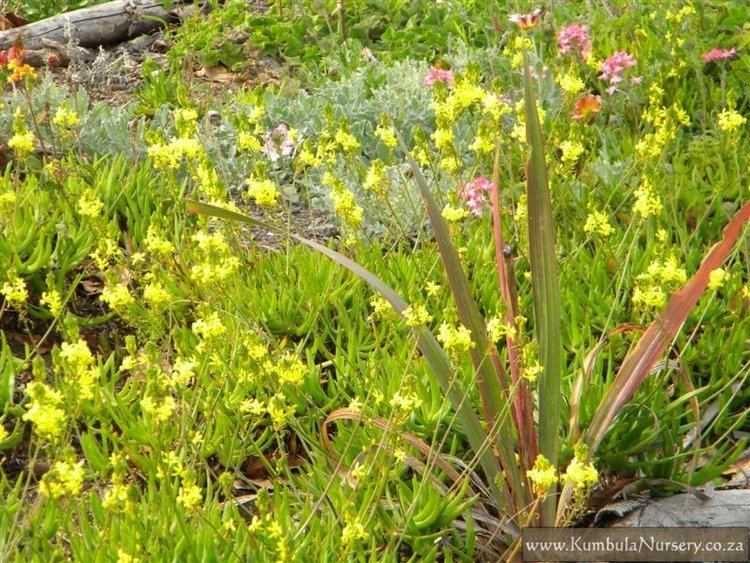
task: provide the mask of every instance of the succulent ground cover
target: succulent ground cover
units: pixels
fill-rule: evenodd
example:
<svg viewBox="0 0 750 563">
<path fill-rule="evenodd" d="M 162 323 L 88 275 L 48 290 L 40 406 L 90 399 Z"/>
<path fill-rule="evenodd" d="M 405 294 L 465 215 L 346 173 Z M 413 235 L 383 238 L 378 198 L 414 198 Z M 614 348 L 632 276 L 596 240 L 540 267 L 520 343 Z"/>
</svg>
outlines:
<svg viewBox="0 0 750 563">
<path fill-rule="evenodd" d="M 170 30 L 166 60 L 139 63 L 140 86 L 120 106 L 91 98 L 84 89 L 26 65 L 20 46 L 0 55 L 4 87 L 0 122 L 0 560 L 169 560 L 509 560 L 517 557 L 519 529 L 539 525 L 585 525 L 623 489 L 655 496 L 723 484 L 732 467 L 747 456 L 750 355 L 750 267 L 748 165 L 749 8 L 743 2 L 568 2 L 544 12 L 524 3 L 504 8 L 486 0 L 436 2 L 395 0 L 250 3 L 228 0 Z M 277 64 L 272 77 L 258 74 L 259 60 Z M 230 77 L 209 88 L 195 73 L 217 76 Z"/>
</svg>

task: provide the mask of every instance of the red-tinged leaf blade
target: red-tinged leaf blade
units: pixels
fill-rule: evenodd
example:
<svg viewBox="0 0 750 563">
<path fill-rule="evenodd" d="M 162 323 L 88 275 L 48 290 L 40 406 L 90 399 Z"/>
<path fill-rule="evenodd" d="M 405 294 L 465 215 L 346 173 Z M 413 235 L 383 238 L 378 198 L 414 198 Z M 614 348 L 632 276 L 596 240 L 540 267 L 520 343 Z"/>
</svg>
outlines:
<svg viewBox="0 0 750 563">
<path fill-rule="evenodd" d="M 425 327 L 415 327 L 411 329 L 417 334 L 417 344 L 432 372 L 456 412 L 457 418 L 484 472 L 495 501 L 501 509 L 510 510 L 512 505 L 508 491 L 501 488 L 501 469 L 490 448 L 487 443 L 487 433 L 476 414 L 472 409 L 462 390 L 453 381 L 453 371 L 448 357 L 433 334 Z M 329 258 L 349 270 L 381 294 L 400 315 L 408 305 L 403 298 L 374 274 L 351 259 L 317 242 L 291 233 L 292 238 Z M 279 230 L 263 222 L 233 211 L 188 199 L 187 206 L 188 212 L 229 220 L 273 230 Z"/>
<path fill-rule="evenodd" d="M 560 393 L 562 365 L 561 314 L 555 246 L 555 227 L 553 219 L 542 132 L 537 111 L 536 94 L 528 65 L 526 65 L 524 75 L 524 95 L 527 141 L 530 147 L 530 156 L 526 166 L 529 245 L 535 332 L 540 349 L 540 362 L 543 369 L 538 382 L 539 404 L 539 450 L 555 467 L 558 456 L 561 404 Z M 554 519 L 554 497 L 549 495 L 542 505 L 542 526 L 552 526 Z"/>
<path fill-rule="evenodd" d="M 516 332 L 516 337 L 506 332 L 506 344 L 512 381 L 516 391 L 513 397 L 516 426 L 519 437 L 520 452 L 524 468 L 531 469 L 537 453 L 537 442 L 536 429 L 533 418 L 533 409 L 529 384 L 521 377 L 521 346 L 517 339 L 519 335 L 516 320 L 519 313 L 512 263 L 505 258 L 499 191 L 500 187 L 499 170 L 499 151 L 495 152 L 490 199 L 492 208 L 493 236 L 498 276 L 502 300 L 505 304 L 504 322 Z"/>
<path fill-rule="evenodd" d="M 448 226 L 422 172 L 411 156 L 406 156 L 411 167 L 425 205 L 432 230 L 434 234 L 443 265 L 456 305 L 459 318 L 462 324 L 470 330 L 474 347 L 469 351 L 471 358 L 480 394 L 485 421 L 489 428 L 497 427 L 497 437 L 495 441 L 502 466 L 506 472 L 508 482 L 519 507 L 524 506 L 532 500 L 526 497 L 526 491 L 515 455 L 516 434 L 509 418 L 503 414 L 509 400 L 505 378 L 499 358 L 494 347 L 489 348 L 485 324 L 478 307 L 471 293 L 467 279 L 457 251 L 451 239 Z"/>
<path fill-rule="evenodd" d="M 710 272 L 720 267 L 724 262 L 734 246 L 741 233 L 744 223 L 750 220 L 750 203 L 746 203 L 725 228 L 720 242 L 714 245 L 702 262 L 698 270 L 670 300 L 665 308 L 657 318 L 648 328 L 636 345 L 626 357 L 605 397 L 596 412 L 585 435 L 585 440 L 589 447 L 589 454 L 593 454 L 610 428 L 612 423 L 643 382 L 682 326 L 691 311 L 707 288 Z"/>
</svg>

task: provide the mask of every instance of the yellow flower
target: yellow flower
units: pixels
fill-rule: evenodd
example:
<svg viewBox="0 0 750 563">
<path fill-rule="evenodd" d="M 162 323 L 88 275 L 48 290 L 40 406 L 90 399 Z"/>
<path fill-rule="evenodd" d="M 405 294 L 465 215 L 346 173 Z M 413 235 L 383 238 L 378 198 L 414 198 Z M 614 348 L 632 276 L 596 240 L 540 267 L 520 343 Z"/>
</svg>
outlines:
<svg viewBox="0 0 750 563">
<path fill-rule="evenodd" d="M 298 385 L 302 383 L 307 372 L 307 367 L 295 354 L 285 354 L 280 361 L 275 367 L 275 371 L 282 385 L 288 383 L 292 385 Z"/>
<path fill-rule="evenodd" d="M 76 112 L 69 109 L 66 106 L 62 105 L 57 110 L 55 115 L 52 120 L 53 124 L 62 129 L 67 129 L 75 127 L 79 124 L 80 120 Z"/>
<path fill-rule="evenodd" d="M 342 542 L 344 546 L 350 546 L 359 541 L 363 541 L 369 539 L 369 534 L 363 524 L 355 517 L 346 516 L 347 522 L 342 532 Z"/>
<path fill-rule="evenodd" d="M 173 113 L 176 128 L 179 135 L 185 138 L 190 137 L 196 133 L 197 129 L 196 122 L 198 118 L 198 114 L 196 110 L 192 108 L 178 108 Z"/>
<path fill-rule="evenodd" d="M 62 312 L 62 298 L 60 294 L 57 290 L 52 289 L 52 290 L 43 293 L 39 303 L 48 307 L 52 315 L 56 317 Z"/>
<path fill-rule="evenodd" d="M 151 253 L 166 257 L 174 253 L 175 247 L 169 240 L 161 237 L 155 226 L 150 225 L 148 229 L 147 234 L 144 240 L 146 249 Z"/>
<path fill-rule="evenodd" d="M 437 283 L 429 281 L 425 285 L 425 289 L 428 296 L 432 297 L 436 297 L 439 293 L 442 287 Z"/>
<path fill-rule="evenodd" d="M 4 296 L 7 303 L 17 309 L 21 309 L 25 304 L 28 298 L 28 291 L 24 279 L 19 276 L 13 275 L 6 281 L 0 289 L 0 293 Z"/>
<path fill-rule="evenodd" d="M 615 231 L 609 222 L 608 216 L 601 212 L 594 209 L 588 216 L 584 228 L 584 232 L 591 234 L 597 234 L 602 237 L 608 237 Z"/>
<path fill-rule="evenodd" d="M 586 462 L 587 456 L 587 449 L 584 445 L 580 444 L 575 447 L 575 454 L 573 459 L 566 469 L 565 473 L 560 479 L 565 483 L 571 483 L 580 491 L 597 482 L 599 477 L 598 472 L 592 462 Z"/>
<path fill-rule="evenodd" d="M 491 342 L 497 342 L 507 335 L 512 338 L 516 338 L 517 329 L 511 324 L 506 323 L 499 317 L 491 317 L 487 323 L 487 329 L 488 337 Z"/>
<path fill-rule="evenodd" d="M 423 305 L 415 305 L 417 306 L 410 305 L 402 312 L 407 326 L 416 327 L 427 324 L 432 321 L 432 316 L 427 311 L 426 307 Z"/>
<path fill-rule="evenodd" d="M 143 291 L 143 297 L 145 301 L 155 308 L 161 308 L 169 304 L 172 300 L 172 296 L 160 283 L 152 282 L 145 287 Z"/>
<path fill-rule="evenodd" d="M 185 359 L 181 358 L 177 358 L 173 364 L 172 369 L 171 381 L 178 385 L 186 385 L 195 375 L 194 371 L 198 364 L 193 358 Z"/>
<path fill-rule="evenodd" d="M 468 210 L 448 204 L 442 209 L 442 215 L 445 220 L 449 222 L 456 222 L 466 218 L 469 214 Z"/>
<path fill-rule="evenodd" d="M 83 465 L 84 461 L 82 460 L 77 463 L 62 461 L 56 462 L 49 471 L 45 473 L 39 485 L 39 489 L 43 496 L 55 499 L 68 495 L 73 496 L 79 494 L 82 488 L 84 473 Z"/>
<path fill-rule="evenodd" d="M 245 181 L 248 186 L 248 196 L 254 199 L 256 204 L 265 207 L 272 207 L 276 205 L 280 193 L 275 184 L 270 179 L 260 180 L 251 178 Z"/>
<path fill-rule="evenodd" d="M 708 288 L 714 290 L 721 288 L 724 284 L 730 277 L 728 272 L 722 268 L 718 268 L 713 270 L 709 273 L 709 279 Z"/>
<path fill-rule="evenodd" d="M 1 422 L 0 425 L 0 442 L 2 442 L 7 439 L 7 438 L 9 434 Z"/>
<path fill-rule="evenodd" d="M 444 322 L 440 326 L 437 338 L 449 352 L 465 352 L 472 348 L 476 345 L 472 340 L 471 335 L 471 331 L 462 325 L 454 327 Z"/>
<path fill-rule="evenodd" d="M 558 82 L 563 91 L 569 94 L 575 94 L 583 90 L 585 86 L 584 82 L 577 76 L 567 73 L 559 77 L 558 77 Z"/>
<path fill-rule="evenodd" d="M 662 205 L 660 197 L 654 193 L 648 180 L 644 178 L 640 186 L 636 189 L 635 194 L 636 200 L 633 207 L 633 211 L 644 219 L 649 217 L 658 215 L 662 209 Z"/>
<path fill-rule="evenodd" d="M 727 109 L 723 111 L 719 114 L 717 119 L 720 129 L 726 133 L 732 133 L 736 131 L 746 123 L 747 119 L 736 111 Z"/>
<path fill-rule="evenodd" d="M 197 486 L 193 480 L 183 478 L 182 485 L 179 490 L 177 498 L 178 503 L 182 504 L 187 510 L 193 510 L 199 505 L 202 499 L 202 492 L 201 488 Z"/>
<path fill-rule="evenodd" d="M 546 496 L 549 488 L 557 483 L 558 479 L 556 470 L 545 456 L 538 454 L 533 468 L 527 471 L 527 475 L 531 482 L 534 493 L 539 496 Z"/>
<path fill-rule="evenodd" d="M 192 328 L 193 332 L 203 339 L 207 339 L 216 338 L 226 333 L 226 328 L 222 323 L 220 318 L 218 312 L 214 311 L 209 315 L 205 317 L 201 317 L 192 324 Z"/>
<path fill-rule="evenodd" d="M 173 397 L 168 395 L 159 403 L 151 396 L 144 397 L 140 402 L 143 412 L 151 416 L 152 420 L 157 424 L 167 422 L 172 416 L 176 408 L 176 403 Z"/>
<path fill-rule="evenodd" d="M 376 158 L 371 164 L 367 171 L 365 179 L 363 183 L 363 189 L 370 191 L 379 197 L 385 197 L 387 193 L 387 189 L 390 184 L 390 180 L 386 177 L 385 165 L 382 160 Z"/>
<path fill-rule="evenodd" d="M 336 143 L 340 147 L 342 151 L 347 152 L 351 152 L 355 151 L 359 149 L 360 145 L 357 139 L 347 131 L 343 129 L 339 129 L 335 134 L 334 138 Z"/>
<path fill-rule="evenodd" d="M 452 129 L 445 129 L 437 128 L 431 135 L 436 147 L 442 150 L 448 150 L 452 148 L 454 139 L 454 134 Z"/>
<path fill-rule="evenodd" d="M 370 305 L 373 310 L 368 319 L 372 320 L 379 317 L 382 318 L 392 317 L 395 311 L 388 301 L 378 294 L 373 296 L 370 300 Z"/>
<path fill-rule="evenodd" d="M 386 126 L 382 124 L 377 127 L 375 131 L 375 135 L 382 141 L 385 146 L 392 149 L 396 147 L 398 142 L 395 128 L 391 126 Z"/>
<path fill-rule="evenodd" d="M 180 137 L 174 138 L 168 143 L 157 143 L 149 146 L 147 152 L 152 161 L 154 168 L 158 170 L 174 170 L 180 167 L 184 160 L 196 160 L 203 154 L 203 150 L 197 139 Z"/>
<path fill-rule="evenodd" d="M 28 156 L 34 152 L 35 135 L 30 131 L 16 133 L 9 139 L 7 144 L 13 151 L 16 157 L 20 161 L 24 161 Z"/>
<path fill-rule="evenodd" d="M 441 159 L 440 164 L 440 168 L 450 173 L 456 172 L 460 168 L 461 164 L 460 160 L 454 156 L 448 156 Z"/>
<path fill-rule="evenodd" d="M 104 208 L 104 205 L 96 194 L 90 189 L 86 189 L 80 196 L 77 203 L 78 210 L 81 215 L 94 218 L 99 216 Z"/>
<path fill-rule="evenodd" d="M 60 356 L 70 367 L 74 371 L 88 368 L 94 362 L 94 358 L 85 340 L 80 339 L 75 342 L 65 342 L 61 345 L 60 352 Z"/>
<path fill-rule="evenodd" d="M 123 284 L 117 284 L 113 285 L 105 285 L 101 295 L 101 300 L 109 305 L 111 309 L 119 313 L 121 313 L 131 306 L 135 304 L 135 299 L 130 293 L 127 286 Z"/>
<path fill-rule="evenodd" d="M 117 554 L 117 559 L 116 563 L 140 563 L 140 558 L 132 556 L 122 549 L 118 549 Z"/>
<path fill-rule="evenodd" d="M 262 149 L 262 145 L 260 141 L 256 136 L 246 132 L 240 132 L 237 139 L 237 146 L 239 150 L 246 151 L 260 152 Z"/>
<path fill-rule="evenodd" d="M 128 501 L 128 486 L 118 480 L 113 479 L 111 488 L 106 492 L 102 501 L 102 505 L 105 509 L 114 510 L 124 509 L 127 505 Z"/>
<path fill-rule="evenodd" d="M 32 422 L 34 426 L 34 432 L 41 437 L 51 440 L 55 439 L 61 434 L 66 416 L 64 411 L 60 407 L 62 403 L 62 395 L 41 382 L 33 381 L 27 385 L 27 394 L 31 400 L 27 407 L 27 411 L 21 419 Z"/>
<path fill-rule="evenodd" d="M 8 62 L 7 67 L 11 72 L 7 79 L 9 83 L 15 83 L 27 77 L 34 78 L 37 76 L 36 70 L 31 66 L 22 62 L 17 59 L 13 59 Z"/>
<path fill-rule="evenodd" d="M 354 229 L 358 228 L 361 223 L 363 216 L 363 209 L 357 203 L 354 194 L 350 190 L 344 189 L 335 189 L 331 191 L 331 197 L 333 204 L 334 213 L 340 217 L 347 225 Z"/>
<path fill-rule="evenodd" d="M 585 150 L 583 146 L 580 142 L 567 140 L 562 142 L 561 142 L 559 146 L 562 152 L 562 156 L 561 159 L 563 163 L 569 166 L 573 166 L 579 159 Z"/>
</svg>

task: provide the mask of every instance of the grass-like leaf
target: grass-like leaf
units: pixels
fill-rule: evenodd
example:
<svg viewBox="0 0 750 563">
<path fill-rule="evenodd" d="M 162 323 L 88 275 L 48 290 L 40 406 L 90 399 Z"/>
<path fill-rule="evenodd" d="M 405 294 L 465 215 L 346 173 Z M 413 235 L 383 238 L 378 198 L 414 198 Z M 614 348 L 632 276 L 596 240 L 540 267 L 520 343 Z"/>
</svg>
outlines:
<svg viewBox="0 0 750 563">
<path fill-rule="evenodd" d="M 526 165 L 529 247 L 534 316 L 534 326 L 540 353 L 540 361 L 543 371 L 539 378 L 538 388 L 539 396 L 539 450 L 555 467 L 557 463 L 560 423 L 560 392 L 562 365 L 561 310 L 558 284 L 555 245 L 555 227 L 553 219 L 543 140 L 537 109 L 537 104 L 533 81 L 527 63 L 524 74 L 524 94 L 527 141 L 530 147 L 530 156 Z M 554 519 L 554 497 L 549 495 L 542 505 L 542 525 L 551 526 Z"/>
<path fill-rule="evenodd" d="M 721 241 L 714 245 L 705 257 L 696 273 L 672 296 L 665 308 L 650 325 L 624 360 L 607 393 L 603 399 L 582 439 L 588 446 L 588 455 L 592 457 L 613 423 L 624 407 L 652 371 L 654 366 L 674 338 L 708 286 L 710 272 L 720 267 L 727 258 L 741 234 L 744 223 L 750 221 L 750 203 L 746 203 L 725 227 Z M 566 485 L 561 494 L 557 512 L 557 524 L 562 523 L 566 506 L 572 495 L 574 485 Z"/>
<path fill-rule="evenodd" d="M 499 169 L 499 151 L 495 152 L 490 198 L 492 208 L 493 236 L 498 276 L 502 300 L 505 304 L 504 322 L 516 331 L 516 335 L 506 332 L 506 343 L 511 376 L 516 391 L 513 397 L 515 422 L 519 437 L 520 454 L 523 461 L 523 466 L 527 469 L 533 465 L 537 451 L 537 440 L 536 429 L 533 418 L 533 408 L 530 389 L 528 383 L 522 379 L 521 350 L 516 320 L 519 311 L 512 270 L 506 262 L 502 229 L 502 223 L 499 193 L 500 188 Z"/>
<path fill-rule="evenodd" d="M 407 157 L 426 207 L 428 216 L 436 241 L 443 265 L 456 305 L 459 318 L 462 324 L 471 331 L 473 345 L 470 354 L 482 403 L 483 412 L 487 428 L 497 428 L 496 450 L 506 474 L 516 504 L 515 509 L 524 506 L 532 500 L 526 497 L 526 489 L 523 485 L 523 476 L 515 459 L 517 435 L 509 417 L 505 416 L 503 412 L 509 400 L 507 379 L 494 346 L 489 346 L 485 323 L 469 287 L 468 281 L 457 251 L 451 240 L 448 226 L 421 170 L 411 156 Z"/>
<path fill-rule="evenodd" d="M 487 444 L 487 431 L 483 428 L 479 418 L 472 409 L 463 391 L 456 385 L 452 383 L 453 377 L 452 368 L 448 357 L 431 331 L 422 326 L 411 329 L 416 333 L 418 346 L 439 384 L 456 412 L 457 419 L 466 435 L 470 446 L 476 455 L 488 481 L 488 486 L 498 507 L 510 513 L 513 505 L 510 494 L 502 478 L 501 468 Z M 290 234 L 293 239 L 324 255 L 349 270 L 381 294 L 400 315 L 408 305 L 403 298 L 374 274 L 346 256 L 317 242 L 295 234 Z M 267 229 L 277 230 L 272 226 L 245 215 L 229 210 L 196 201 L 189 200 L 186 207 L 189 212 L 238 222 Z"/>
<path fill-rule="evenodd" d="M 720 242 L 714 245 L 704 259 L 696 272 L 679 291 L 674 294 L 661 314 L 653 321 L 623 362 L 608 392 L 596 412 L 584 437 L 591 453 L 595 451 L 625 404 L 630 400 L 680 329 L 685 320 L 708 286 L 710 272 L 720 267 L 730 253 L 741 233 L 743 224 L 750 219 L 750 203 L 746 203 L 725 228 Z"/>
</svg>

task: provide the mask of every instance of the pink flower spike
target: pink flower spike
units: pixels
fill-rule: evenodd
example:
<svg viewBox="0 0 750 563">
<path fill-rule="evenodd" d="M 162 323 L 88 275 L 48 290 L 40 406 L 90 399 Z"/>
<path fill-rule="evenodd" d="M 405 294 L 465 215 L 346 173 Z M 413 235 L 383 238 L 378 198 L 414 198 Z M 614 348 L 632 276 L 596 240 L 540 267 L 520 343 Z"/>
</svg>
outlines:
<svg viewBox="0 0 750 563">
<path fill-rule="evenodd" d="M 707 52 L 702 54 L 701 56 L 705 63 L 709 63 L 716 60 L 723 60 L 731 58 L 735 56 L 737 52 L 736 48 L 732 46 L 732 48 L 728 50 L 718 49 L 714 48 Z"/>
<path fill-rule="evenodd" d="M 610 87 L 607 91 L 624 80 L 622 75 L 627 68 L 632 67 L 636 65 L 636 61 L 631 55 L 624 51 L 614 53 L 601 64 L 600 69 L 601 73 L 598 78 L 610 83 Z"/>
<path fill-rule="evenodd" d="M 589 33 L 588 26 L 581 26 L 575 23 L 559 30 L 558 35 L 558 46 L 561 53 L 566 53 L 572 51 L 578 52 L 586 58 L 590 54 L 591 48 L 591 41 Z"/>
<path fill-rule="evenodd" d="M 454 75 L 452 70 L 444 70 L 433 66 L 429 70 L 428 75 L 424 79 L 423 84 L 426 86 L 432 86 L 436 82 L 440 82 L 446 84 L 452 83 L 454 79 Z"/>
<path fill-rule="evenodd" d="M 460 186 L 458 195 L 466 204 L 475 216 L 480 216 L 488 202 L 487 196 L 492 188 L 492 183 L 485 177 L 481 176 L 469 182 L 466 182 Z"/>
<path fill-rule="evenodd" d="M 509 21 L 519 26 L 522 30 L 526 30 L 531 28 L 535 26 L 540 17 L 543 15 L 543 11 L 541 9 L 537 9 L 533 12 L 528 14 L 511 14 L 509 17 Z"/>
<path fill-rule="evenodd" d="M 272 162 L 276 162 L 282 156 L 286 157 L 291 155 L 295 146 L 295 142 L 287 125 L 281 122 L 277 127 L 270 131 L 263 134 L 264 145 L 261 150 L 268 158 Z"/>
</svg>

